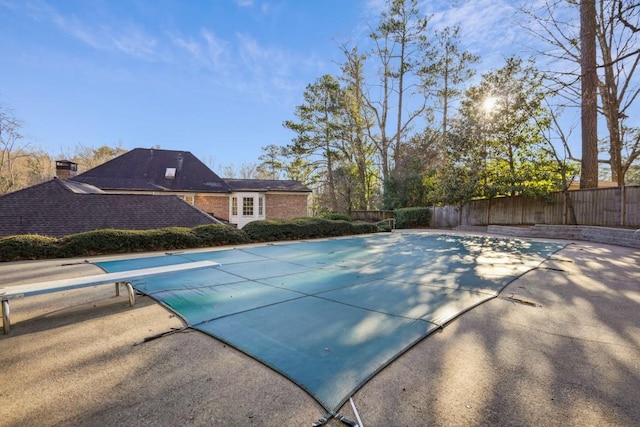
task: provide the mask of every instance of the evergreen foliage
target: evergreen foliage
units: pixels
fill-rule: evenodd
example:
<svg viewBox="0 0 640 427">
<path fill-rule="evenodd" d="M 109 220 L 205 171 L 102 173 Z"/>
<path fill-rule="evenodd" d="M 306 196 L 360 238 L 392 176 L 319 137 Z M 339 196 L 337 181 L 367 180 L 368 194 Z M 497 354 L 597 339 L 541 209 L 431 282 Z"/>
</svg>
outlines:
<svg viewBox="0 0 640 427">
<path fill-rule="evenodd" d="M 251 222 L 243 227 L 243 231 L 247 234 L 250 239 L 255 242 L 261 242 L 287 240 L 294 240 L 327 237 L 372 233 L 378 232 L 378 228 L 375 224 L 360 222 L 353 222 L 341 220 L 332 220 L 321 218 L 300 218 L 292 220 L 264 220 Z"/>
<path fill-rule="evenodd" d="M 0 239 L 0 261 L 5 261 L 30 260 L 51 258 L 56 257 L 59 252 L 58 245 L 58 239 L 51 237 L 30 234 L 24 235 L 10 236 Z"/>
<path fill-rule="evenodd" d="M 394 210 L 394 215 L 396 222 L 396 228 L 417 228 L 428 227 L 430 223 L 431 215 L 429 208 L 423 207 L 414 207 L 410 208 L 403 208 Z"/>
<path fill-rule="evenodd" d="M 331 220 L 339 220 L 351 222 L 351 218 L 349 215 L 342 213 L 330 212 L 319 215 L 323 218 Z"/>
<path fill-rule="evenodd" d="M 258 242 L 315 238 L 372 233 L 379 231 L 375 224 L 318 218 L 300 218 L 292 220 L 268 220 L 251 222 L 241 230 L 229 226 L 216 224 L 199 226 L 191 229 L 182 227 L 172 227 L 154 230 L 127 230 L 105 229 L 91 231 L 58 238 L 36 235 L 23 235 L 0 238 L 0 262 L 23 260 L 90 256 L 110 254 L 161 251 L 218 246 Z"/>
</svg>

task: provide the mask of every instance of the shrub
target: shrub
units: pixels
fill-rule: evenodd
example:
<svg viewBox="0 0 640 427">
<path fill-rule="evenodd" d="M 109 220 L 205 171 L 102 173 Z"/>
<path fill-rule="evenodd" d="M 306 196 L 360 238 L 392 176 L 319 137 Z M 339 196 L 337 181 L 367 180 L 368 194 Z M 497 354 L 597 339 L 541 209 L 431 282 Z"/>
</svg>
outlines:
<svg viewBox="0 0 640 427">
<path fill-rule="evenodd" d="M 424 227 L 428 227 L 430 223 L 430 212 L 429 208 L 415 207 L 410 208 L 403 208 L 394 210 L 394 215 L 396 222 L 396 228 Z"/>
<path fill-rule="evenodd" d="M 0 239 L 0 261 L 4 262 L 9 261 L 23 260 L 42 259 L 56 257 L 58 252 L 57 245 L 58 239 L 40 235 L 24 235 L 8 236 Z"/>
<path fill-rule="evenodd" d="M 270 241 L 284 239 L 287 234 L 287 230 L 283 226 L 281 222 L 277 220 L 259 220 L 257 221 L 253 221 L 245 225 L 242 229 L 251 241 L 258 242 Z"/>
<path fill-rule="evenodd" d="M 60 239 L 60 248 L 62 257 L 68 257 L 98 255 L 102 254 L 131 252 L 147 245 L 143 236 L 136 236 L 140 231 L 129 230 L 101 229 L 69 235 Z"/>
<path fill-rule="evenodd" d="M 350 216 L 346 214 L 342 213 L 331 212 L 321 215 L 321 217 L 330 220 L 339 220 L 351 222 L 352 221 Z"/>
<path fill-rule="evenodd" d="M 106 229 L 84 232 L 62 237 L 60 245 L 61 255 L 65 257 L 86 256 L 105 254 L 176 249 L 193 248 L 202 246 L 201 239 L 188 228 L 180 227 L 170 227 L 156 230 L 128 230 Z"/>
<path fill-rule="evenodd" d="M 293 240 L 315 238 L 360 234 L 378 232 L 377 228 L 374 224 L 370 224 L 358 222 L 352 222 L 341 220 L 330 220 L 322 218 L 299 218 L 288 220 L 263 220 L 250 222 L 246 225 L 242 229 L 253 242 L 260 242 L 284 240 Z"/>
<path fill-rule="evenodd" d="M 143 238 L 147 237 L 149 235 L 153 238 L 151 242 L 153 245 L 143 245 L 146 247 L 136 247 L 136 250 L 165 250 L 176 249 L 195 248 L 203 246 L 201 243 L 201 239 L 188 228 L 182 227 L 169 227 L 160 229 L 139 232 Z"/>
<path fill-rule="evenodd" d="M 8 261 L 62 257 L 74 257 L 146 251 L 155 251 L 247 243 L 251 241 L 257 242 L 316 238 L 378 232 L 377 228 L 374 224 L 339 220 L 330 220 L 322 218 L 300 218 L 289 220 L 275 220 L 255 221 L 248 224 L 241 230 L 223 225 L 203 225 L 191 229 L 180 227 L 172 227 L 154 230 L 129 230 L 103 229 L 74 234 L 59 239 L 36 235 L 11 236 L 0 239 L 0 261 Z"/>
<path fill-rule="evenodd" d="M 380 227 L 373 223 L 366 222 L 360 221 L 355 221 L 357 222 L 352 222 L 352 228 L 353 226 L 355 233 L 353 234 L 363 234 L 376 233 L 380 231 Z"/>
<path fill-rule="evenodd" d="M 212 224 L 210 225 L 204 225 L 193 228 L 192 231 L 201 241 L 201 245 L 205 247 L 208 246 L 218 246 L 223 245 L 247 243 L 249 239 L 245 232 L 229 226 L 221 224 Z"/>
</svg>

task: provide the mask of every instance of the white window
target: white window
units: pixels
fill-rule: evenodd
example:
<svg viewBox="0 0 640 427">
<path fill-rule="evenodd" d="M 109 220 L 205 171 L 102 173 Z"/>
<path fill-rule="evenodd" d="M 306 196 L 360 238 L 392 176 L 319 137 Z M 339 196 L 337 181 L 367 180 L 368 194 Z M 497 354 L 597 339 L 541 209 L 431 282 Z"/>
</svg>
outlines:
<svg viewBox="0 0 640 427">
<path fill-rule="evenodd" d="M 266 206 L 265 194 L 258 192 L 250 192 L 238 192 L 230 195 L 229 210 L 229 221 L 233 224 L 240 228 L 252 221 L 263 219 L 265 218 Z"/>
<path fill-rule="evenodd" d="M 243 216 L 253 216 L 254 208 L 254 201 L 253 197 L 243 197 Z"/>
<path fill-rule="evenodd" d="M 233 197 L 232 200 L 232 215 L 238 215 L 238 201 L 237 197 Z"/>
</svg>

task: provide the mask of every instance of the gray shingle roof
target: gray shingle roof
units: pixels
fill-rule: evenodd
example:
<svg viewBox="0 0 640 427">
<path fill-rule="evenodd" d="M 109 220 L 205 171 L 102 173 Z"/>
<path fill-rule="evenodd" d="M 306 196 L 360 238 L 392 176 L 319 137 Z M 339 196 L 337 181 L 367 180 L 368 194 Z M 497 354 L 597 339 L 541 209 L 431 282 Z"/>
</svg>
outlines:
<svg viewBox="0 0 640 427">
<path fill-rule="evenodd" d="M 252 179 L 236 179 L 224 178 L 233 192 L 242 191 L 291 192 L 311 192 L 310 189 L 298 181 L 292 180 L 274 180 Z"/>
<path fill-rule="evenodd" d="M 104 190 L 165 191 L 169 192 L 186 191 L 217 193 L 228 193 L 230 190 L 226 182 L 222 179 L 191 153 L 186 151 L 137 148 L 72 178 L 71 182 L 81 182 L 93 185 Z M 175 173 L 174 179 L 166 179 L 167 169 L 173 169 Z"/>
<path fill-rule="evenodd" d="M 53 180 L 5 195 L 0 198 L 0 237 L 21 234 L 38 234 L 56 237 L 92 230 L 106 228 L 143 230 L 173 226 L 194 227 L 199 225 L 217 223 L 215 219 L 175 196 L 131 195 L 107 194 L 94 187 L 53 178 Z"/>
<path fill-rule="evenodd" d="M 104 191 L 92 185 L 79 182 L 74 182 L 66 180 L 59 180 L 59 183 L 64 186 L 69 190 L 75 193 L 82 194 L 104 194 Z"/>
</svg>

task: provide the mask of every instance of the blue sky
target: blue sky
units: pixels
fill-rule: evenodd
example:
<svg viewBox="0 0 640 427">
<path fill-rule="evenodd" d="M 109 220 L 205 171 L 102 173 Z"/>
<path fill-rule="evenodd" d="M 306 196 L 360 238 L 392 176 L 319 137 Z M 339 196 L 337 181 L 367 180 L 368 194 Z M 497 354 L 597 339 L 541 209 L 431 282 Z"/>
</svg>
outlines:
<svg viewBox="0 0 640 427">
<path fill-rule="evenodd" d="M 369 27 L 376 26 L 382 0 L 0 0 L 0 104 L 13 110 L 16 117 L 22 120 L 25 141 L 54 155 L 70 152 L 79 144 L 92 147 L 121 145 L 127 149 L 156 146 L 166 149 L 188 150 L 215 168 L 228 164 L 257 163 L 263 146 L 288 144 L 294 135 L 282 126 L 282 121 L 294 119 L 294 107 L 302 102 L 303 89 L 323 74 L 338 74 L 338 63 L 343 60 L 338 43 L 358 44 L 367 38 Z M 514 22 L 517 1 L 502 0 L 441 0 L 425 2 L 424 10 L 432 16 L 434 27 L 459 24 L 467 48 L 482 56 L 480 71 L 503 65 L 502 58 L 515 51 L 526 55 L 526 36 Z"/>
</svg>

